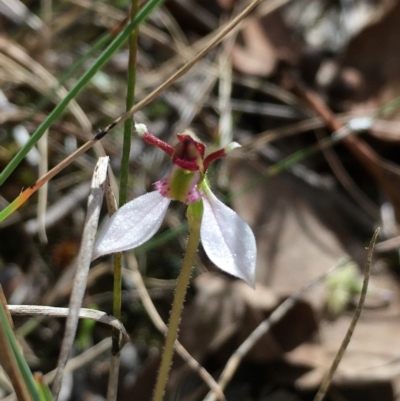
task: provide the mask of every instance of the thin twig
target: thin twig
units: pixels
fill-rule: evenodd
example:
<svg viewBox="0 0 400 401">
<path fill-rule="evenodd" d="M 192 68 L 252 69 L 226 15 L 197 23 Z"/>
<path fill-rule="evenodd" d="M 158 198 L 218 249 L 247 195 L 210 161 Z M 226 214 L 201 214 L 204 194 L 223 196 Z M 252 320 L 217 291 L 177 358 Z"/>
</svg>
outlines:
<svg viewBox="0 0 400 401">
<path fill-rule="evenodd" d="M 107 390 L 107 401 L 117 400 L 118 390 L 119 369 L 120 365 L 120 351 L 116 354 L 112 352 L 109 369 L 109 374 Z M 117 339 L 113 333 L 113 339 L 112 344 L 116 343 L 115 339 Z M 113 344 L 112 347 L 113 349 Z"/>
<path fill-rule="evenodd" d="M 223 41 L 222 51 L 218 61 L 219 61 L 219 86 L 218 109 L 220 114 L 219 123 L 219 131 L 220 145 L 225 146 L 231 142 L 232 142 L 232 104 L 231 106 L 232 98 L 232 62 L 230 58 L 232 49 L 236 40 L 236 35 L 232 35 Z"/>
<path fill-rule="evenodd" d="M 70 311 L 69 308 L 34 305 L 8 305 L 8 309 L 13 316 L 43 316 L 64 317 L 68 317 Z M 105 312 L 86 308 L 80 308 L 78 315 L 80 319 L 88 319 L 108 325 L 113 328 L 114 328 L 120 332 L 125 342 L 129 341 L 129 336 L 125 328 L 119 320 L 113 316 Z"/>
<path fill-rule="evenodd" d="M 73 358 L 69 360 L 67 364 L 65 369 L 65 373 L 69 373 L 81 368 L 87 365 L 92 362 L 110 349 L 111 345 L 111 338 L 105 338 L 100 342 Z M 47 384 L 53 381 L 56 372 L 56 368 L 45 375 L 45 379 Z"/>
<path fill-rule="evenodd" d="M 46 213 L 48 197 L 48 184 L 46 183 L 39 191 L 38 195 L 37 218 L 38 231 L 40 242 L 47 245 L 48 241 L 46 231 Z M 39 176 L 46 174 L 48 171 L 48 131 L 47 129 L 42 137 L 38 142 L 38 149 L 40 153 Z"/>
<path fill-rule="evenodd" d="M 370 274 L 373 253 L 376 240 L 381 228 L 377 228 L 374 233 L 369 245 L 366 264 L 364 274 L 363 284 L 358 304 L 355 312 L 349 327 L 340 347 L 330 368 L 323 380 L 321 385 L 313 401 L 322 401 L 327 392 L 332 381 L 333 377 L 351 339 L 353 333 L 356 326 L 362 310 L 366 296 Z"/>
</svg>

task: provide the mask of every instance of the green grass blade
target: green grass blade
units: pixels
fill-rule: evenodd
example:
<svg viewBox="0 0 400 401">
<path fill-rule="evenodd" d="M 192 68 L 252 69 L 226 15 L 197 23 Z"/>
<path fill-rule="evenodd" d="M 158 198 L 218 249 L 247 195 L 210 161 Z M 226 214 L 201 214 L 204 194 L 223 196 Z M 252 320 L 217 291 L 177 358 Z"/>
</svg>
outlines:
<svg viewBox="0 0 400 401">
<path fill-rule="evenodd" d="M 53 110 L 42 124 L 38 128 L 23 147 L 19 151 L 5 168 L 0 175 L 0 184 L 1 186 L 23 159 L 51 125 L 62 113 L 66 108 L 70 101 L 76 97 L 83 89 L 97 72 L 104 66 L 128 38 L 131 32 L 145 20 L 153 10 L 161 4 L 164 0 L 150 0 L 140 11 L 135 18 L 110 44 L 98 58 L 90 69 L 86 71 L 66 96 Z"/>
<path fill-rule="evenodd" d="M 49 388 L 45 382 L 42 374 L 35 374 L 35 379 L 38 389 L 40 400 L 41 401 L 52 401 L 54 400 L 52 396 L 51 392 Z"/>
</svg>

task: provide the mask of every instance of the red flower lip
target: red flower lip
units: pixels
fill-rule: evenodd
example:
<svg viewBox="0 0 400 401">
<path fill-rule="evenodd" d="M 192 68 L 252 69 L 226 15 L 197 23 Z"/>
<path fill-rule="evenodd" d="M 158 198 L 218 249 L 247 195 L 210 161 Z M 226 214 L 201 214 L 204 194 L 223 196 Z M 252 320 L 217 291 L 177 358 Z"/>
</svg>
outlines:
<svg viewBox="0 0 400 401">
<path fill-rule="evenodd" d="M 178 135 L 179 143 L 175 146 L 174 151 L 172 158 L 173 163 L 178 166 L 186 170 L 193 171 L 197 171 L 202 170 L 203 164 L 203 160 L 204 152 L 205 148 L 203 144 L 197 142 L 187 135 Z"/>
</svg>

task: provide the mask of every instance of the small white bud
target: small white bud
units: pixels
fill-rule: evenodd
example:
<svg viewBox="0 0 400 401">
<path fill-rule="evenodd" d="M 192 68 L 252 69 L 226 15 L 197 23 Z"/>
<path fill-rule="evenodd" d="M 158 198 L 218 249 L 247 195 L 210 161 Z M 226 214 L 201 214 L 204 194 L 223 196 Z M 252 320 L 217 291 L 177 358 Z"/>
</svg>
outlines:
<svg viewBox="0 0 400 401">
<path fill-rule="evenodd" d="M 148 130 L 146 125 L 141 123 L 135 123 L 135 129 L 139 137 L 143 137 Z"/>
<path fill-rule="evenodd" d="M 227 145 L 224 149 L 226 153 L 227 154 L 233 150 L 242 146 L 239 143 L 235 142 L 231 142 L 231 143 Z"/>
</svg>

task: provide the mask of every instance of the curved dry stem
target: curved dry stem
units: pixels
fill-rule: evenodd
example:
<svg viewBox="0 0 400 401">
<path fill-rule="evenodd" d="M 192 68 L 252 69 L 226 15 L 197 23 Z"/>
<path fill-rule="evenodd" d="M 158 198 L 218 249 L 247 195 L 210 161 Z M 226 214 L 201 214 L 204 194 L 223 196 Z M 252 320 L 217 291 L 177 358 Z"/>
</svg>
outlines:
<svg viewBox="0 0 400 401">
<path fill-rule="evenodd" d="M 34 305 L 8 305 L 9 310 L 13 316 L 43 316 L 62 317 L 66 317 L 69 315 L 70 309 L 68 308 Z M 80 319 L 88 319 L 108 325 L 116 329 L 120 332 L 122 338 L 125 343 L 129 341 L 129 336 L 124 326 L 118 319 L 113 316 L 101 311 L 85 308 L 80 308 L 78 315 Z"/>
<path fill-rule="evenodd" d="M 369 245 L 366 264 L 364 274 L 363 284 L 359 301 L 352 320 L 340 347 L 329 370 L 324 378 L 320 387 L 313 401 L 322 401 L 327 392 L 332 381 L 333 377 L 350 341 L 355 328 L 362 311 L 367 292 L 371 266 L 374 247 L 380 230 L 379 226 L 375 231 Z"/>
</svg>

